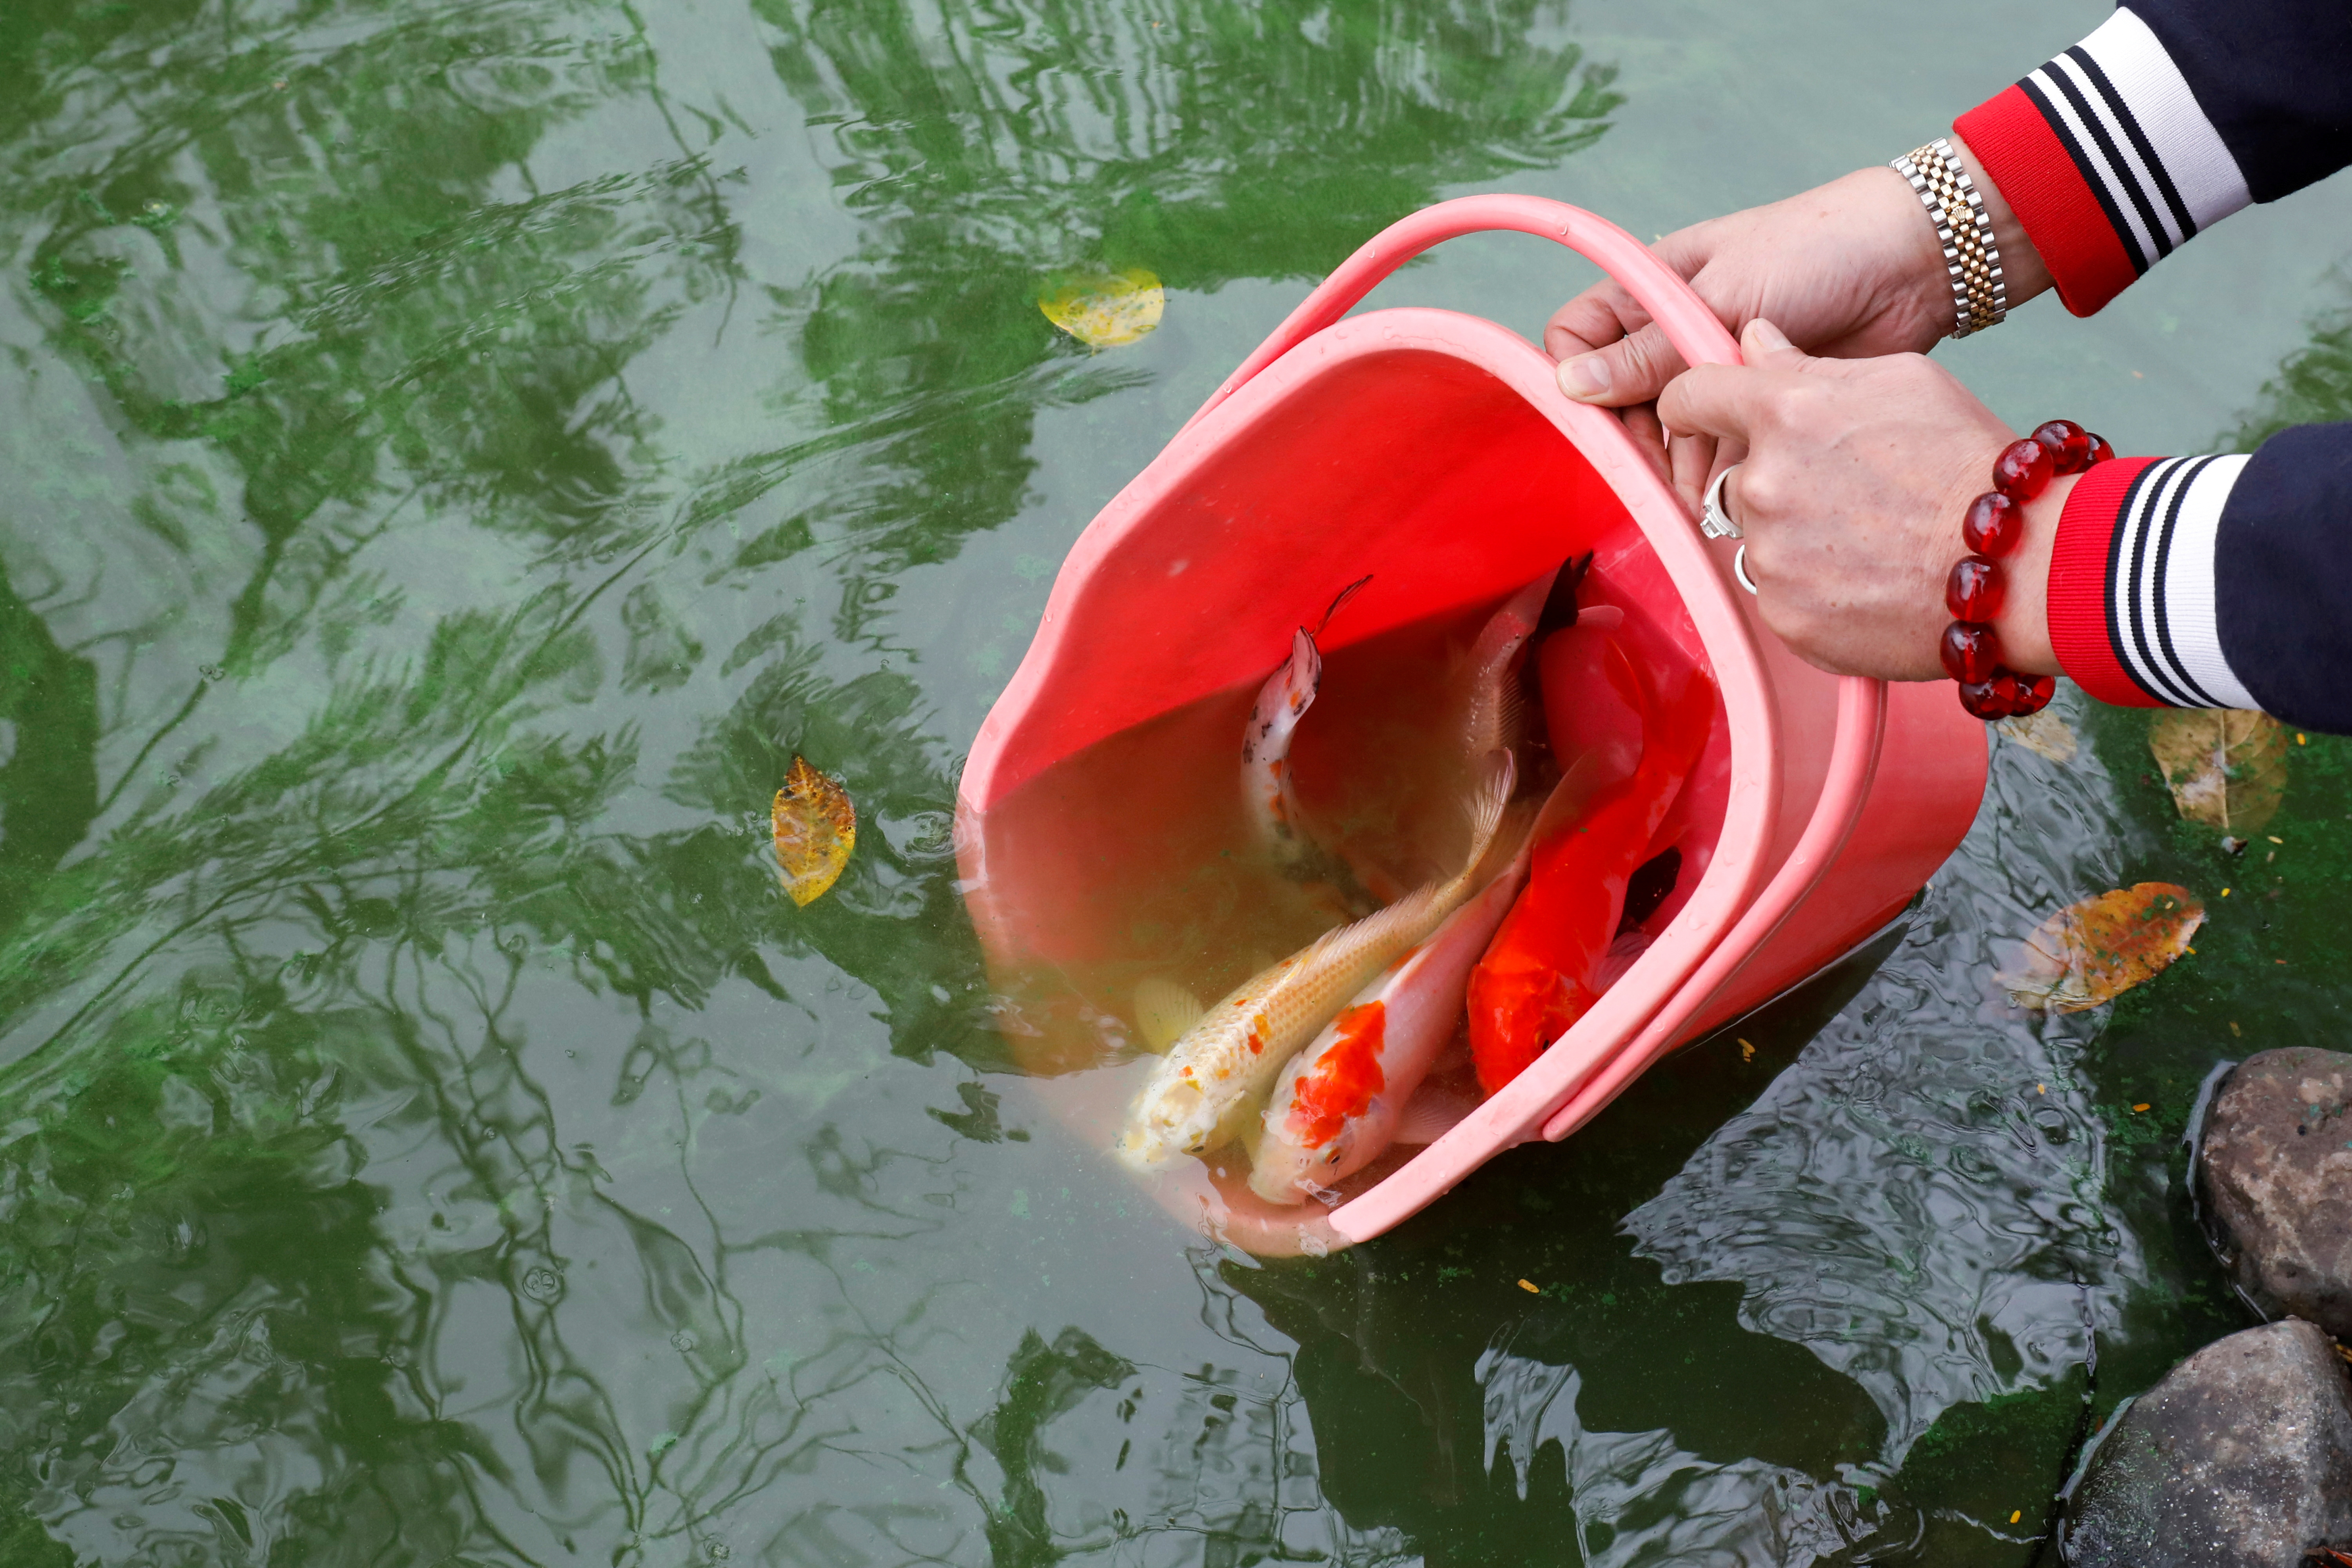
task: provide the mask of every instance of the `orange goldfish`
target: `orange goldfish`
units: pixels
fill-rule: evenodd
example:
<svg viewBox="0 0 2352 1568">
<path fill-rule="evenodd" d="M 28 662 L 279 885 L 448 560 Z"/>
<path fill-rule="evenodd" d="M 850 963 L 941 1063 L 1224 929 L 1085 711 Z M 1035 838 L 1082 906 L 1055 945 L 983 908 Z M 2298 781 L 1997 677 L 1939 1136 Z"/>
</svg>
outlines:
<svg viewBox="0 0 2352 1568">
<path fill-rule="evenodd" d="M 1653 839 L 1705 746 L 1713 722 L 1716 697 L 1712 683 L 1695 670 L 1681 678 L 1670 693 L 1658 692 L 1612 638 L 1600 648 L 1599 672 L 1618 699 L 1638 714 L 1639 760 L 1620 784 L 1601 793 L 1587 813 L 1546 827 L 1533 846 L 1528 884 L 1470 977 L 1467 998 L 1472 1054 L 1481 1088 L 1490 1095 L 1510 1081 L 1582 1016 L 1601 993 L 1599 973 L 1623 912 L 1629 879 L 1654 852 Z M 1560 645 L 1558 661 L 1548 647 L 1544 673 L 1549 680 L 1591 649 Z"/>
</svg>

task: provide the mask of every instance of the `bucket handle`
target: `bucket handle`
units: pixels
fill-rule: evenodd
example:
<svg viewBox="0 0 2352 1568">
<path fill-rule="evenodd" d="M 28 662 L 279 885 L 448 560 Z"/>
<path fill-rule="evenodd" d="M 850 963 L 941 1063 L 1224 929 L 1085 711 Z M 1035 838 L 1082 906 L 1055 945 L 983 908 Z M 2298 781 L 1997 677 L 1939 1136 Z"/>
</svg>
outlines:
<svg viewBox="0 0 2352 1568">
<path fill-rule="evenodd" d="M 1406 261 L 1448 239 L 1476 232 L 1516 231 L 1553 240 L 1586 256 L 1627 289 L 1689 365 L 1741 363 L 1733 337 L 1684 279 L 1627 231 L 1580 207 L 1543 198 L 1509 195 L 1482 195 L 1454 199 L 1422 209 L 1382 230 L 1339 266 L 1217 389 L 1184 426 L 1190 428 L 1270 363 L 1310 335 L 1334 323 Z"/>
</svg>

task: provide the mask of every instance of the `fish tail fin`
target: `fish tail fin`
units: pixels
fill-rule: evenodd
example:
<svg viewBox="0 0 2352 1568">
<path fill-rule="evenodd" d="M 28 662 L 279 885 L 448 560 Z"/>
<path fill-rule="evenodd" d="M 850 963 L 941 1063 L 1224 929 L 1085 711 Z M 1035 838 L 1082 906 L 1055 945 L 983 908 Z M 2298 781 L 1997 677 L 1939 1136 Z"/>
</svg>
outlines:
<svg viewBox="0 0 2352 1568">
<path fill-rule="evenodd" d="M 1500 830 L 1517 782 L 1517 760 L 1512 751 L 1502 749 L 1490 752 L 1466 808 L 1471 834 L 1471 846 L 1464 866 L 1465 877 L 1486 858 Z"/>
<path fill-rule="evenodd" d="M 1503 826 L 1525 815 L 1510 812 L 1510 795 L 1519 782 L 1519 760 L 1508 749 L 1486 752 L 1486 763 L 1465 807 L 1470 823 L 1470 853 L 1463 857 L 1463 868 L 1441 889 L 1432 888 L 1441 910 L 1449 910 L 1468 896 L 1479 879 L 1479 871 L 1503 833 Z"/>
<path fill-rule="evenodd" d="M 1506 746 L 1517 748 L 1527 735 L 1529 704 L 1526 679 L 1506 679 L 1497 706 L 1497 729 L 1499 737 Z"/>
</svg>

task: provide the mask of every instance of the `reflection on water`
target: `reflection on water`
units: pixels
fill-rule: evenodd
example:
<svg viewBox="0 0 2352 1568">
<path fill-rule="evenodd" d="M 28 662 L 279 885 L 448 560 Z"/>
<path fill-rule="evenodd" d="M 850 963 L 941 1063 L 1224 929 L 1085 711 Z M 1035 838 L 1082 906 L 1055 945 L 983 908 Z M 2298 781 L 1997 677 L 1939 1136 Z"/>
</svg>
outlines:
<svg viewBox="0 0 2352 1568">
<path fill-rule="evenodd" d="M 1978 834 L 1944 871 L 1877 974 L 1752 1106 L 1725 1123 L 1662 1192 L 1627 1217 L 1626 1229 L 1668 1279 L 1726 1279 L 1747 1286 L 1743 1321 L 1806 1347 L 1868 1392 L 1888 1421 L 1885 1458 L 1895 1463 L 1947 1408 L 2059 1382 L 2089 1357 L 2091 1334 L 2112 1330 L 2146 1259 L 2101 1202 L 2110 1176 L 2096 1112 L 2077 1068 L 2099 1022 L 2086 1014 L 2038 1018 L 1995 1000 L 1993 948 L 2082 889 L 2118 885 L 2130 837 L 2116 812 L 2113 789 L 2096 768 L 2063 767 L 2005 743 Z"/>
<path fill-rule="evenodd" d="M 1584 57 L 1559 6 L 1516 4 L 1017 5 L 183 3 L 83 7 L 31 0 L 0 16 L 0 1558 L 11 1563 L 763 1563 L 1526 1560 L 1573 1538 L 1601 1562 L 1660 1561 L 1665 1541 L 1796 1563 L 1900 1540 L 1937 1562 L 2015 1563 L 2080 1413 L 2085 1325 L 2101 1334 L 2101 1406 L 2232 1319 L 2166 1198 L 2171 1136 L 2226 1019 L 2255 1038 L 2309 1026 L 2335 1004 L 2307 937 L 2352 865 L 2316 816 L 2343 781 L 2331 746 L 2298 752 L 2274 900 L 2216 920 L 2200 962 L 2106 1015 L 2033 1028 L 1986 1008 L 1970 955 L 2062 898 L 2158 869 L 2193 885 L 2221 867 L 2137 778 L 2137 719 L 2102 720 L 2070 769 L 2003 749 L 1995 805 L 1882 967 L 1839 974 L 1672 1063 L 1571 1143 L 1506 1159 L 1407 1231 L 1343 1260 L 1265 1266 L 1198 1248 L 1018 1100 L 947 841 L 961 731 L 1011 668 L 1056 556 L 1096 503 L 1045 431 L 1130 473 L 1293 295 L 1381 223 L 1467 182 L 1508 184 L 1600 156 L 1630 79 Z M 766 804 L 795 752 L 845 780 L 867 827 L 841 885 L 804 912 L 782 900 L 763 837 Z M 1171 285 L 1170 322 L 1139 348 L 1090 358 L 1035 312 L 1044 271 L 1146 262 Z"/>
<path fill-rule="evenodd" d="M 1486 1394 L 1486 1468 L 1492 1471 L 1498 1453 L 1507 1454 L 1521 1496 L 1527 1495 L 1532 1457 L 1552 1445 L 1561 1464 L 1585 1563 L 1599 1565 L 1672 1562 L 1777 1563 L 1848 1558 L 1865 1551 L 1874 1562 L 1902 1556 L 1916 1544 L 1921 1521 L 1910 1510 L 1864 1499 L 1851 1485 L 1822 1485 L 1801 1472 L 1752 1459 L 1716 1463 L 1677 1447 L 1667 1431 L 1626 1434 L 1588 1431 L 1576 1415 L 1582 1380 L 1576 1370 L 1495 1350 L 1481 1357 L 1476 1373 Z"/>
</svg>

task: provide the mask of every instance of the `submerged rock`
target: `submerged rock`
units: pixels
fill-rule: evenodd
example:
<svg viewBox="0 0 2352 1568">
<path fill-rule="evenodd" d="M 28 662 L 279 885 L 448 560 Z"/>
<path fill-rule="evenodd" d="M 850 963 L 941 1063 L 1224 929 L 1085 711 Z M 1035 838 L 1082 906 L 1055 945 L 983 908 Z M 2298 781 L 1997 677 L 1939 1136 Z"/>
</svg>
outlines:
<svg viewBox="0 0 2352 1568">
<path fill-rule="evenodd" d="M 2268 1314 L 2298 1316 L 2352 1341 L 2352 1055 L 2297 1047 L 2263 1052 L 2240 1064 L 2220 1088 L 2206 1125 L 2198 1173 L 2210 1218 L 2242 1289 Z"/>
<path fill-rule="evenodd" d="M 2128 1409 L 2100 1445 L 2068 1506 L 2063 1557 L 2077 1568 L 2302 1568 L 2307 1553 L 2329 1545 L 2352 1551 L 2352 1381 L 2329 1336 L 2308 1323 L 2288 1321 L 2231 1334 L 2187 1359 Z"/>
</svg>

